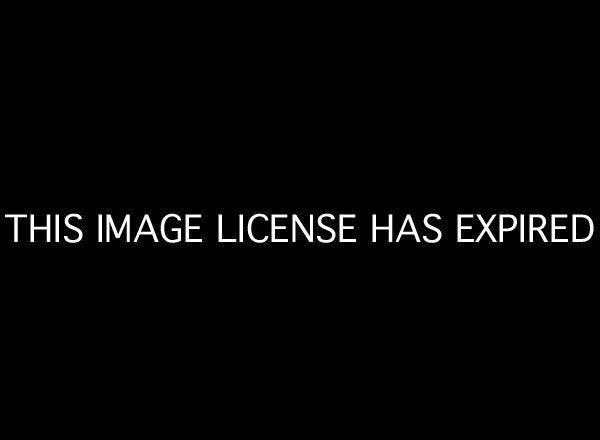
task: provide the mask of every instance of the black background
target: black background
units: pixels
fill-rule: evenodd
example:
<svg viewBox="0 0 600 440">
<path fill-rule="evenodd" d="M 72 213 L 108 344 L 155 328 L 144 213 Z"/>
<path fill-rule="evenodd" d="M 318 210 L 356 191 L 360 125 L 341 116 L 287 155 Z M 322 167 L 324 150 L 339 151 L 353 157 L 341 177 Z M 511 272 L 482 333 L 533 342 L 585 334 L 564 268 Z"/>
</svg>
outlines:
<svg viewBox="0 0 600 440">
<path fill-rule="evenodd" d="M 318 247 L 271 246 L 259 248 L 178 247 L 14 246 L 3 240 L 3 324 L 11 413 L 22 416 L 37 408 L 53 426 L 82 420 L 88 426 L 108 427 L 114 421 L 133 420 L 135 426 L 174 430 L 187 421 L 203 426 L 207 419 L 226 429 L 273 428 L 281 422 L 288 433 L 328 420 L 331 430 L 401 428 L 407 419 L 427 430 L 473 428 L 481 421 L 488 430 L 511 429 L 515 422 L 532 421 L 531 427 L 573 428 L 573 413 L 582 421 L 588 412 L 585 398 L 593 392 L 593 342 L 597 335 L 594 275 L 597 241 L 586 245 L 518 246 L 461 246 L 455 243 L 453 219 L 457 213 L 585 213 L 597 219 L 593 154 L 597 94 L 591 30 L 580 17 L 549 20 L 539 15 L 451 11 L 310 14 L 237 10 L 218 15 L 211 11 L 153 15 L 120 13 L 100 20 L 99 12 L 63 22 L 29 12 L 7 34 L 3 63 L 3 109 L 2 212 L 42 213 L 151 212 L 201 213 L 209 218 L 219 212 L 355 212 L 361 214 L 361 244 Z M 365 221 L 373 213 L 440 213 L 447 222 L 444 241 L 438 246 L 371 247 Z"/>
</svg>

